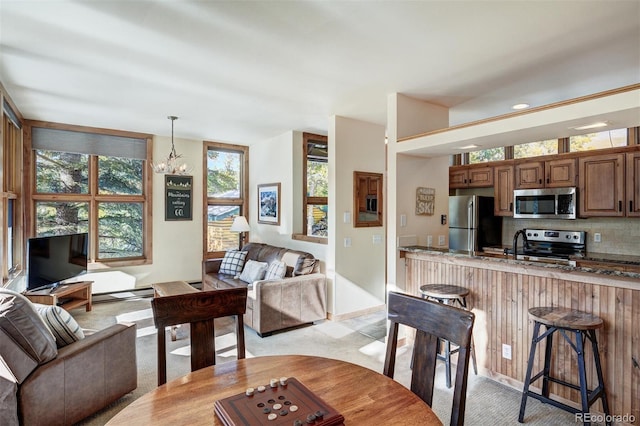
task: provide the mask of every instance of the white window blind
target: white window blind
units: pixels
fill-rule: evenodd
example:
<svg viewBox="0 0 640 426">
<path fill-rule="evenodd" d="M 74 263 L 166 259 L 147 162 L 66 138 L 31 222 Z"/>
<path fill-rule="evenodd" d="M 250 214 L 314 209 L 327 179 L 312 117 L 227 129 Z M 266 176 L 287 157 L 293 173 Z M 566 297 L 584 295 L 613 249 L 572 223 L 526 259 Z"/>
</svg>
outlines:
<svg viewBox="0 0 640 426">
<path fill-rule="evenodd" d="M 142 160 L 146 159 L 146 139 L 142 138 L 133 138 L 120 136 L 54 129 L 33 127 L 32 130 L 32 146 L 34 149 L 105 156 L 138 159 Z"/>
</svg>

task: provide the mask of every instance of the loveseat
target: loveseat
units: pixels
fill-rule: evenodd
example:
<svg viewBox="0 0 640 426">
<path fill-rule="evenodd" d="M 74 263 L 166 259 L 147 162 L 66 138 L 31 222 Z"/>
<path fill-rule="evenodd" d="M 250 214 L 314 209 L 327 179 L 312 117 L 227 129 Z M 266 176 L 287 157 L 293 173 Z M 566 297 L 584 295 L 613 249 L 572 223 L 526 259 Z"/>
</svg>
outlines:
<svg viewBox="0 0 640 426">
<path fill-rule="evenodd" d="M 116 324 L 86 336 L 68 325 L 77 324 L 61 307 L 38 307 L 21 294 L 0 287 L 0 425 L 71 425 L 98 411 L 137 387 L 136 342 L 136 324 Z M 44 322 L 55 313 L 55 321 L 61 321 L 72 333 L 65 336 L 49 322 Z"/>
<path fill-rule="evenodd" d="M 209 259 L 204 261 L 202 275 L 203 290 L 239 287 L 243 286 L 248 287 L 247 307 L 243 322 L 256 331 L 262 338 L 276 331 L 326 319 L 326 276 L 319 271 L 319 261 L 310 253 L 259 243 L 248 243 L 239 251 L 228 251 L 223 259 Z"/>
</svg>

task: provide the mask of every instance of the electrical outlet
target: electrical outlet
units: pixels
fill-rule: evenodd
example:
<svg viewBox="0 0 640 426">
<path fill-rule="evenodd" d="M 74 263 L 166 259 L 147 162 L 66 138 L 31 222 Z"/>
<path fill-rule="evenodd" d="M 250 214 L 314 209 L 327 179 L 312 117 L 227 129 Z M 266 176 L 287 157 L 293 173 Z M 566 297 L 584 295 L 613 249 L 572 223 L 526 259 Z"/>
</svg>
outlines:
<svg viewBox="0 0 640 426">
<path fill-rule="evenodd" d="M 376 245 L 381 244 L 382 242 L 382 235 L 378 234 L 374 234 L 376 235 L 373 235 L 373 244 Z"/>
<path fill-rule="evenodd" d="M 430 247 L 432 246 L 433 242 L 433 237 L 432 235 L 428 235 L 427 238 L 427 246 Z"/>
<path fill-rule="evenodd" d="M 594 233 L 594 242 L 599 243 L 601 242 L 601 233 Z"/>
<path fill-rule="evenodd" d="M 349 237 L 345 237 L 344 240 L 344 247 L 351 247 L 351 238 Z"/>
<path fill-rule="evenodd" d="M 438 242 L 439 246 L 444 246 L 445 244 L 445 236 L 443 235 L 439 235 L 438 238 Z"/>
<path fill-rule="evenodd" d="M 502 344 L 502 357 L 506 359 L 511 360 L 512 356 L 511 346 L 506 344 Z"/>
</svg>

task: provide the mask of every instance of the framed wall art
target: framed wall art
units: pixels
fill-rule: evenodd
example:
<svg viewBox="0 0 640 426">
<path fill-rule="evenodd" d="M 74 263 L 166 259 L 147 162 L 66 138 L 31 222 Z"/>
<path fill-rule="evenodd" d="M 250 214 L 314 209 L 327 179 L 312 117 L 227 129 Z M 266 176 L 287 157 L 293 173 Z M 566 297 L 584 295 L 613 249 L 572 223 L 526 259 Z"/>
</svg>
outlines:
<svg viewBox="0 0 640 426">
<path fill-rule="evenodd" d="M 258 223 L 274 225 L 280 225 L 280 191 L 281 183 L 272 183 L 270 184 L 264 184 L 258 185 Z"/>
<path fill-rule="evenodd" d="M 193 176 L 171 175 L 165 175 L 165 220 L 169 221 L 192 220 L 192 193 L 193 187 L 192 182 Z"/>
<path fill-rule="evenodd" d="M 418 187 L 416 191 L 416 215 L 433 215 L 434 213 L 435 193 L 435 189 L 433 188 Z"/>
</svg>

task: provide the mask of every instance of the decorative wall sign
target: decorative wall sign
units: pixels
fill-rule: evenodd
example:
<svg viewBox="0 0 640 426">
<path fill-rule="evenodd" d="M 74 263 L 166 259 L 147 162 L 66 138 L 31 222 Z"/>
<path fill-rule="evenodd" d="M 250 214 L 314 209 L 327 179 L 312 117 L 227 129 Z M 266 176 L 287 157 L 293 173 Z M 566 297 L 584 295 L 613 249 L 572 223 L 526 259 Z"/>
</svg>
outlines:
<svg viewBox="0 0 640 426">
<path fill-rule="evenodd" d="M 191 176 L 165 175 L 165 220 L 192 220 L 192 193 L 193 187 L 192 183 L 193 177 Z"/>
<path fill-rule="evenodd" d="M 435 188 L 430 188 L 418 187 L 416 191 L 416 215 L 434 215 L 435 193 Z"/>
<path fill-rule="evenodd" d="M 258 185 L 258 223 L 276 225 L 280 225 L 280 183 L 273 183 L 271 184 L 264 184 Z"/>
</svg>

